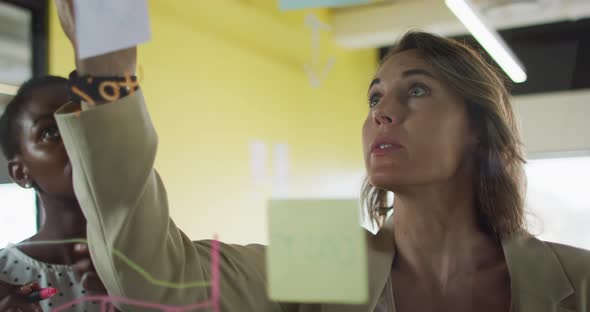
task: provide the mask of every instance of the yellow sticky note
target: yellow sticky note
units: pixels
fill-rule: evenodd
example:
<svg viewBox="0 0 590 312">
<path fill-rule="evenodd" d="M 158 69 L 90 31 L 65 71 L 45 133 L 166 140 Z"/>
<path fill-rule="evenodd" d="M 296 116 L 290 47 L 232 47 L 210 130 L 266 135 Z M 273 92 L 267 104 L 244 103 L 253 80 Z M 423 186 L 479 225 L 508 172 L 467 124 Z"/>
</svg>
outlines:
<svg viewBox="0 0 590 312">
<path fill-rule="evenodd" d="M 268 202 L 269 245 L 267 252 L 268 294 L 273 301 L 294 302 L 362 304 L 368 301 L 368 283 L 366 246 L 364 229 L 359 225 L 359 209 L 357 200 L 272 200 Z"/>
</svg>

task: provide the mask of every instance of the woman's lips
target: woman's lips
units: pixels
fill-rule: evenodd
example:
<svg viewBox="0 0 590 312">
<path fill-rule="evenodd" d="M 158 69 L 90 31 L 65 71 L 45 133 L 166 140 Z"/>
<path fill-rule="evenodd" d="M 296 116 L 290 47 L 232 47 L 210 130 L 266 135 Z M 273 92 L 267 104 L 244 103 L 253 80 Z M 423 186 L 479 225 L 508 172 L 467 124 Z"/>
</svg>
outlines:
<svg viewBox="0 0 590 312">
<path fill-rule="evenodd" d="M 386 155 L 396 151 L 403 147 L 398 140 L 390 136 L 386 136 L 382 135 L 377 137 L 372 145 L 371 150 L 371 154 L 377 156 Z"/>
<path fill-rule="evenodd" d="M 388 143 L 382 143 L 377 145 L 376 145 L 372 148 L 371 153 L 371 155 L 377 156 L 381 156 L 389 154 L 394 152 L 402 148 L 402 146 L 398 144 Z"/>
</svg>

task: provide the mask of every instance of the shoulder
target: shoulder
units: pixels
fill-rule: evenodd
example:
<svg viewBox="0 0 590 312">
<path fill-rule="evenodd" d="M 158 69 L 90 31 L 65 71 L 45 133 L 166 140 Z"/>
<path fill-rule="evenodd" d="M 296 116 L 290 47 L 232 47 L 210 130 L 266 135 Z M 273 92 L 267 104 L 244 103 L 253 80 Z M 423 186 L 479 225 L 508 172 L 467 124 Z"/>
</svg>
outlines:
<svg viewBox="0 0 590 312">
<path fill-rule="evenodd" d="M 18 283 L 23 281 L 22 276 L 25 272 L 28 264 L 19 257 L 18 253 L 16 253 L 12 247 L 10 247 L 0 250 L 0 279 L 7 282 L 12 283 Z"/>
<path fill-rule="evenodd" d="M 576 290 L 589 291 L 588 285 L 590 282 L 590 251 L 562 244 L 544 241 L 539 239 L 527 233 L 524 235 L 519 235 L 503 242 L 506 259 L 512 267 L 513 273 L 519 276 L 525 284 L 530 285 L 554 284 L 557 282 L 571 284 Z M 560 287 L 554 285 L 553 288 Z"/>
<path fill-rule="evenodd" d="M 9 248 L 3 248 L 5 249 L 0 249 L 0 270 L 3 272 L 0 272 L 0 274 L 5 274 L 3 273 L 9 265 L 9 258 L 8 260 L 9 255 L 8 252 Z"/>
<path fill-rule="evenodd" d="M 590 282 L 590 251 L 572 246 L 562 244 L 543 241 L 554 253 L 571 279 L 578 279 L 582 278 L 589 282 Z"/>
<path fill-rule="evenodd" d="M 564 272 L 573 288 L 574 296 L 570 297 L 564 304 L 576 307 L 577 311 L 588 311 L 589 308 L 588 303 L 590 299 L 590 251 L 562 244 L 550 242 L 544 242 L 547 247 L 551 249 L 557 259 L 560 263 Z"/>
<path fill-rule="evenodd" d="M 1 249 L 0 250 L 0 267 L 7 267 L 12 260 L 17 257 L 16 256 L 14 252 L 13 251 L 13 249 L 15 248 L 9 247 Z"/>
<path fill-rule="evenodd" d="M 15 246 L 10 246 L 0 250 L 0 268 L 6 271 L 10 272 L 15 273 L 34 270 L 39 272 L 44 271 L 49 264 L 35 259 L 19 250 Z"/>
</svg>

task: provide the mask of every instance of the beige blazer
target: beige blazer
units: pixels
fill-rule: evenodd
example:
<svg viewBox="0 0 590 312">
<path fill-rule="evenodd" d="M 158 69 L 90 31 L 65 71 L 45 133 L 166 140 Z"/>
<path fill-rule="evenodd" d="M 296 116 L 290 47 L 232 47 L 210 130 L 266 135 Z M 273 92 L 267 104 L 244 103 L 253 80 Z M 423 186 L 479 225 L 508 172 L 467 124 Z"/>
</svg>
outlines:
<svg viewBox="0 0 590 312">
<path fill-rule="evenodd" d="M 153 168 L 157 145 L 157 137 L 145 105 L 142 93 L 138 92 L 116 102 L 73 113 L 73 106 L 67 104 L 55 114 L 73 169 L 74 188 L 88 222 L 88 236 L 92 258 L 98 272 L 111 295 L 173 305 L 185 305 L 206 300 L 212 295 L 210 287 L 173 288 L 160 285 L 167 282 L 186 283 L 211 280 L 210 241 L 191 241 L 170 219 L 166 191 L 160 178 Z M 265 248 L 260 245 L 243 246 L 222 244 L 220 269 L 221 289 L 221 311 L 332 312 L 374 311 L 395 311 L 390 280 L 390 269 L 396 253 L 391 221 L 376 236 L 367 232 L 370 298 L 366 305 L 294 304 L 270 302 L 267 297 L 265 277 Z M 590 252 L 562 245 L 544 242 L 529 236 L 523 236 L 502 242 L 510 274 L 512 294 L 512 312 L 590 311 Z M 126 305 L 123 311 L 150 311 L 138 305 Z"/>
</svg>

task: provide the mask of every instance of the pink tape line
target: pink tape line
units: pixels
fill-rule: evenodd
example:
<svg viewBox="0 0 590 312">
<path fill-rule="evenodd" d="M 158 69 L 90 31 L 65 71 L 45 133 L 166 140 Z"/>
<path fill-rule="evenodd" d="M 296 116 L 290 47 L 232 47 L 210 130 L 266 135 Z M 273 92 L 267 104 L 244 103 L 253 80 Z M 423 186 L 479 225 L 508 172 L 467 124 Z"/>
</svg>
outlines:
<svg viewBox="0 0 590 312">
<path fill-rule="evenodd" d="M 216 234 L 212 242 L 211 269 L 212 274 L 211 275 L 211 282 L 212 294 L 210 299 L 212 307 L 213 312 L 220 312 L 220 306 L 219 308 L 220 298 L 220 271 L 219 273 L 220 268 L 219 257 L 220 251 L 219 253 L 220 243 Z"/>
<path fill-rule="evenodd" d="M 120 297 L 112 296 L 86 296 L 73 300 L 53 309 L 52 312 L 60 312 L 68 309 L 75 305 L 90 301 L 99 301 L 101 305 L 101 312 L 115 312 L 115 306 L 111 303 L 120 303 L 137 307 L 156 309 L 166 312 L 182 312 L 205 308 L 211 308 L 213 312 L 220 312 L 220 271 L 219 267 L 220 263 L 219 257 L 220 249 L 220 243 L 216 234 L 211 244 L 211 298 L 206 301 L 183 306 L 174 306 Z"/>
</svg>

